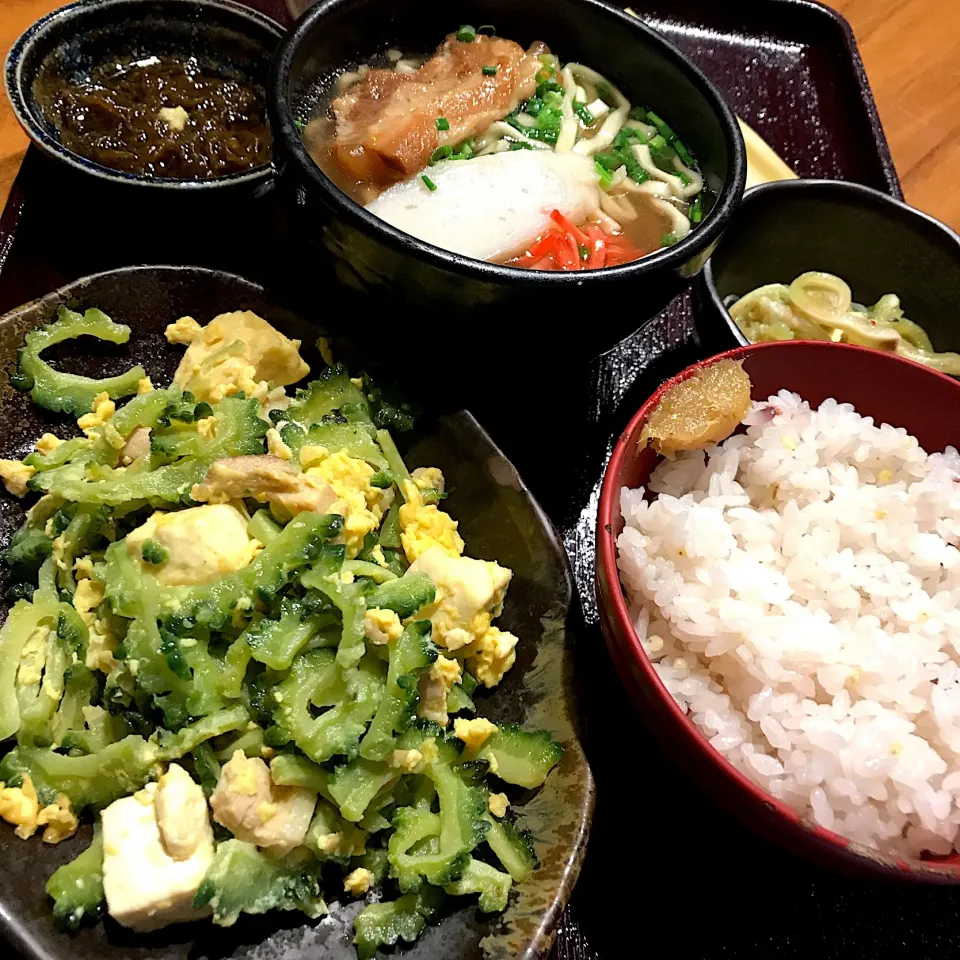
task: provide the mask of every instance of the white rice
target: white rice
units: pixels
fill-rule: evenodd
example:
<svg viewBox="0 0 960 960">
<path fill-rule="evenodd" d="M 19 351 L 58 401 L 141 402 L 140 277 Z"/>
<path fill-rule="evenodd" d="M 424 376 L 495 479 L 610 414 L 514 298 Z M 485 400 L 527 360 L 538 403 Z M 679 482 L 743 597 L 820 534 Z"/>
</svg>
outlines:
<svg viewBox="0 0 960 960">
<path fill-rule="evenodd" d="M 705 451 L 688 452 L 660 463 L 649 484 L 657 499 L 648 500 L 643 489 L 621 491 L 621 506 L 626 525 L 619 539 L 619 565 L 636 629 L 666 688 L 720 752 L 755 783 L 826 828 L 883 852 L 912 855 L 960 850 L 960 550 L 960 457 L 954 448 L 928 455 L 906 431 L 859 416 L 850 405 L 828 400 L 815 412 L 799 396 L 785 392 L 753 406 L 746 419 L 747 431 Z"/>
</svg>

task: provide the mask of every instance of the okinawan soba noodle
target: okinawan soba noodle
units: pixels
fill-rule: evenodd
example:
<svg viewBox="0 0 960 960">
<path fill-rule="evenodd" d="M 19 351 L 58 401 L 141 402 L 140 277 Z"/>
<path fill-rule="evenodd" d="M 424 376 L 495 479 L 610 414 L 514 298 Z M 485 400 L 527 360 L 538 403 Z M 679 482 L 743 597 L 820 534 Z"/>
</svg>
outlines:
<svg viewBox="0 0 960 960">
<path fill-rule="evenodd" d="M 789 285 L 777 283 L 762 286 L 728 304 L 728 310 L 745 335 L 753 342 L 794 339 L 816 339 L 855 344 L 903 356 L 949 374 L 960 375 L 960 355 L 953 353 L 937 353 L 923 328 L 905 317 L 898 296 L 887 294 L 869 308 L 853 303 L 851 288 L 840 278 L 828 273 L 814 271 L 802 274 Z"/>
<path fill-rule="evenodd" d="M 567 63 L 560 73 L 564 91 L 562 108 L 563 119 L 556 145 L 552 148 L 556 153 L 573 152 L 590 157 L 610 146 L 623 127 L 636 129 L 649 138 L 657 134 L 657 129 L 652 125 L 628 119 L 632 105 L 619 89 L 594 69 L 578 63 Z M 648 144 L 633 144 L 633 156 L 651 179 L 640 185 L 629 178 L 626 166 L 621 166 L 613 173 L 610 184 L 601 199 L 601 207 L 611 230 L 619 230 L 619 225 L 636 219 L 639 213 L 624 193 L 646 194 L 651 204 L 668 221 L 675 238 L 681 239 L 690 233 L 689 202 L 703 190 L 704 182 L 699 172 L 684 164 L 678 157 L 673 159 L 675 175 L 663 170 L 654 162 Z M 547 143 L 525 137 L 513 126 L 502 120 L 497 120 L 475 142 L 477 156 L 510 150 L 511 144 L 521 142 L 534 149 L 552 149 Z M 577 134 L 586 128 L 573 111 L 574 100 L 585 104 L 595 118 L 605 117 L 600 127 L 591 135 L 576 142 Z M 522 113 L 515 118 L 522 124 L 533 126 L 534 118 Z M 613 110 L 599 94 L 601 88 L 615 104 Z"/>
</svg>

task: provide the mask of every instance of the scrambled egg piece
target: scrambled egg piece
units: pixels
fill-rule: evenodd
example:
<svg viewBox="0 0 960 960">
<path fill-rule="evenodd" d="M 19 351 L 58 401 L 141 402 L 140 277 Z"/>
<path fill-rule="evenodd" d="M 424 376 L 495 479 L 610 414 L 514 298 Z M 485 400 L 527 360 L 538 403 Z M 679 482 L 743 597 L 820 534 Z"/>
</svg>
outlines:
<svg viewBox="0 0 960 960">
<path fill-rule="evenodd" d="M 182 318 L 167 328 L 166 335 L 169 342 L 190 344 L 174 376 L 174 384 L 192 392 L 200 400 L 216 402 L 241 390 L 248 395 L 264 400 L 273 387 L 289 385 L 309 374 L 309 368 L 299 355 L 299 341 L 289 339 L 256 314 L 248 310 L 219 315 L 204 328 L 191 318 Z"/>
<path fill-rule="evenodd" d="M 433 489 L 442 494 L 445 489 L 445 480 L 442 471 L 436 467 L 421 467 L 413 470 L 411 476 L 414 483 L 420 491 L 424 491 Z"/>
<path fill-rule="evenodd" d="M 158 788 L 154 800 L 156 817 L 162 843 L 167 854 L 174 860 L 186 860 L 199 848 L 210 828 L 207 813 L 207 802 L 202 789 L 180 765 L 172 763 L 158 781 Z"/>
<path fill-rule="evenodd" d="M 489 629 L 492 619 L 501 613 L 506 591 L 512 577 L 511 571 L 495 562 L 451 555 L 440 546 L 434 545 L 421 554 L 410 567 L 411 571 L 426 573 L 433 581 L 436 591 L 435 602 L 418 612 L 417 619 L 430 619 L 433 625 L 432 634 L 434 641 L 452 651 L 480 642 Z"/>
<path fill-rule="evenodd" d="M 24 774 L 22 787 L 18 788 L 9 788 L 0 783 L 0 818 L 16 826 L 15 834 L 22 839 L 28 839 L 35 833 L 38 827 L 39 806 L 36 791 L 29 774 Z"/>
<path fill-rule="evenodd" d="M 477 680 L 489 688 L 499 684 L 506 672 L 514 665 L 516 657 L 515 648 L 519 639 L 511 633 L 502 631 L 495 627 L 491 627 L 480 641 L 470 661 L 473 673 Z"/>
<path fill-rule="evenodd" d="M 469 751 L 478 750 L 498 729 L 496 725 L 484 718 L 468 719 L 457 718 L 454 722 L 454 736 L 461 740 Z"/>
<path fill-rule="evenodd" d="M 408 561 L 412 563 L 430 548 L 438 546 L 452 556 L 458 556 L 463 553 L 464 543 L 457 531 L 457 522 L 434 505 L 424 505 L 420 488 L 412 481 L 404 481 L 403 490 L 406 501 L 399 511 L 399 519 L 401 527 L 401 542 Z"/>
<path fill-rule="evenodd" d="M 116 406 L 107 393 L 103 392 L 97 395 L 93 402 L 93 410 L 77 419 L 77 425 L 89 437 L 93 429 L 104 426 L 113 416 L 116 410 Z"/>
<path fill-rule="evenodd" d="M 35 472 L 35 467 L 24 465 L 21 461 L 6 459 L 0 459 L 0 478 L 8 492 L 21 498 L 28 492 L 27 483 Z"/>
<path fill-rule="evenodd" d="M 495 793 L 488 796 L 488 811 L 494 816 L 498 818 L 504 817 L 509 806 L 509 800 L 505 793 Z"/>
<path fill-rule="evenodd" d="M 92 563 L 88 575 L 78 580 L 73 602 L 75 608 L 88 629 L 89 638 L 85 661 L 86 666 L 92 670 L 96 669 L 106 674 L 111 673 L 119 664 L 113 654 L 119 644 L 119 639 L 112 630 L 108 620 L 97 616 L 97 609 L 103 601 L 105 593 L 104 585 L 92 578 Z M 76 566 L 80 574 L 80 560 Z"/>
<path fill-rule="evenodd" d="M 40 683 L 43 675 L 43 671 L 46 661 L 49 637 L 53 629 L 49 626 L 41 624 L 33 632 L 26 642 L 21 652 L 20 661 L 17 673 L 17 684 L 23 686 L 32 686 Z"/>
<path fill-rule="evenodd" d="M 268 453 L 282 460 L 287 461 L 292 460 L 292 452 L 290 448 L 283 440 L 279 431 L 275 428 L 271 428 L 267 430 L 266 436 Z"/>
<path fill-rule="evenodd" d="M 449 721 L 447 710 L 447 697 L 450 689 L 462 679 L 462 668 L 457 660 L 449 659 L 440 655 L 430 669 L 422 674 L 420 680 L 420 701 L 417 715 L 445 727 Z"/>
<path fill-rule="evenodd" d="M 219 781 L 209 801 L 215 818 L 239 839 L 267 848 L 279 856 L 285 855 L 303 842 L 316 805 L 317 793 L 302 787 L 279 786 L 272 783 L 268 766 L 259 758 L 248 758 L 239 749 L 222 769 Z"/>
<path fill-rule="evenodd" d="M 400 770 L 404 773 L 418 773 L 422 771 L 423 755 L 418 749 L 403 750 L 399 748 L 391 752 L 387 759 L 388 764 L 391 768 Z"/>
<path fill-rule="evenodd" d="M 366 611 L 365 618 L 365 635 L 374 645 L 384 645 L 398 640 L 404 630 L 398 616 L 394 611 L 388 609 L 374 608 Z"/>
<path fill-rule="evenodd" d="M 36 822 L 38 827 L 45 827 L 42 837 L 43 842 L 53 845 L 71 837 L 77 831 L 79 824 L 78 818 L 73 812 L 70 799 L 64 794 L 59 793 L 56 802 L 45 807 L 40 810 Z"/>
<path fill-rule="evenodd" d="M 341 514 L 344 518 L 343 541 L 346 545 L 348 558 L 356 555 L 362 547 L 365 535 L 378 529 L 384 514 L 392 502 L 393 491 L 374 487 L 369 481 L 376 471 L 366 462 L 340 451 L 323 457 L 307 468 L 306 475 L 321 480 L 333 490 L 337 498 L 329 507 L 329 512 Z"/>
<path fill-rule="evenodd" d="M 6 787 L 0 782 L 0 816 L 9 823 L 15 824 L 17 828 L 14 832 L 22 840 L 27 840 L 35 834 L 40 827 L 47 827 L 43 832 L 43 843 L 58 843 L 76 834 L 79 821 L 70 806 L 70 798 L 62 793 L 57 794 L 57 802 L 40 809 L 37 792 L 29 773 L 24 773 L 22 787 Z"/>
<path fill-rule="evenodd" d="M 77 559 L 74 565 L 74 569 L 77 579 L 90 579 L 94 577 L 93 560 L 91 556 L 86 556 Z"/>
<path fill-rule="evenodd" d="M 154 387 L 151 379 L 149 376 L 141 378 L 137 387 L 137 395 L 143 395 L 153 391 Z"/>
<path fill-rule="evenodd" d="M 44 433 L 35 444 L 35 448 L 37 452 L 45 455 L 52 452 L 64 442 L 61 439 L 50 433 Z"/>
<path fill-rule="evenodd" d="M 143 524 L 126 537 L 127 549 L 132 559 L 144 570 L 150 573 L 164 586 L 200 585 L 246 566 L 263 546 L 250 536 L 247 529 L 247 519 L 241 511 L 229 504 L 211 504 L 168 513 L 156 512 Z M 159 565 L 146 564 L 142 557 L 143 543 L 149 538 L 167 550 L 168 559 Z"/>
<path fill-rule="evenodd" d="M 344 880 L 344 891 L 354 896 L 362 896 L 370 889 L 374 881 L 374 876 L 372 872 L 365 868 L 360 867 L 356 869 L 346 876 Z"/>
<path fill-rule="evenodd" d="M 196 421 L 196 426 L 200 437 L 206 440 L 212 439 L 215 434 L 215 430 L 217 421 L 215 416 L 210 416 Z"/>
</svg>

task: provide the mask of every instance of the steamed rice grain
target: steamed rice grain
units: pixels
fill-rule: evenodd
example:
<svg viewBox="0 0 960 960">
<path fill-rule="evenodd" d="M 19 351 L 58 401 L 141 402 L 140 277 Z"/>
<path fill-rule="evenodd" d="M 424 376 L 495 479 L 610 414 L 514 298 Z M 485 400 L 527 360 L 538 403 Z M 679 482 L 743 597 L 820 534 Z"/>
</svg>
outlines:
<svg viewBox="0 0 960 960">
<path fill-rule="evenodd" d="M 704 451 L 688 451 L 658 465 L 647 491 L 623 489 L 620 502 L 626 525 L 618 541 L 620 572 L 638 634 L 666 688 L 718 751 L 759 786 L 821 825 L 872 848 L 899 854 L 960 851 L 960 550 L 960 457 L 954 448 L 928 455 L 906 431 L 859 416 L 851 405 L 827 400 L 816 411 L 794 394 L 783 392 L 751 407 L 746 431 Z"/>
</svg>

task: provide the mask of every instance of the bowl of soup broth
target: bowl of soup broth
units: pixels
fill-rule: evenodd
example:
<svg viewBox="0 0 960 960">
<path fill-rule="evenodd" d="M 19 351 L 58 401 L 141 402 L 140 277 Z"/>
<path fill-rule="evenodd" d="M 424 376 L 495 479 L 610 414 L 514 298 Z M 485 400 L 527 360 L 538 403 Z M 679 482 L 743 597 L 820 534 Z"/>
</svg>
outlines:
<svg viewBox="0 0 960 960">
<path fill-rule="evenodd" d="M 456 311 L 468 330 L 477 330 L 476 318 L 502 306 L 517 311 L 511 335 L 589 356 L 610 347 L 655 315 L 697 273 L 742 194 L 745 174 L 744 148 L 734 119 L 713 85 L 669 43 L 637 19 L 596 0 L 551 0 L 535 8 L 496 0 L 479 0 L 456 6 L 422 0 L 398 7 L 383 0 L 324 0 L 303 16 L 275 57 L 269 99 L 281 179 L 290 190 L 297 229 L 319 268 L 330 251 L 337 278 L 377 301 Z"/>
</svg>

